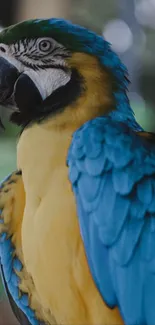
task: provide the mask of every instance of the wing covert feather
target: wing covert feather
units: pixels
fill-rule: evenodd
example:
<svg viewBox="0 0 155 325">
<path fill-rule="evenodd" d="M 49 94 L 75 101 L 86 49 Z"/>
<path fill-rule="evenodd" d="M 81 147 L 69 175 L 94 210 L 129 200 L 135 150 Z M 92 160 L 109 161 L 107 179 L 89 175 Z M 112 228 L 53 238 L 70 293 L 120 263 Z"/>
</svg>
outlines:
<svg viewBox="0 0 155 325">
<path fill-rule="evenodd" d="M 101 117 L 87 123 L 73 134 L 73 140 L 68 155 L 69 176 L 77 202 L 77 210 L 82 238 L 84 243 L 87 259 L 94 281 L 104 300 L 111 308 L 117 305 L 119 308 L 125 323 L 128 325 L 142 324 L 153 325 L 155 318 L 155 144 L 144 137 L 140 136 L 126 124 L 116 122 L 110 117 Z"/>
</svg>

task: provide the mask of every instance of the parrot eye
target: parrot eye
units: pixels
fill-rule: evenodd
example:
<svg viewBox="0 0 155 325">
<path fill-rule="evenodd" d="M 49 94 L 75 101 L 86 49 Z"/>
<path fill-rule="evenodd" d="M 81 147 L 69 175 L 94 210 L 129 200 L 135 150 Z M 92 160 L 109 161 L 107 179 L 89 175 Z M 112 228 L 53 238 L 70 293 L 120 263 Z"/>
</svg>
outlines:
<svg viewBox="0 0 155 325">
<path fill-rule="evenodd" d="M 52 46 L 52 42 L 49 40 L 41 40 L 38 45 L 40 51 L 45 52 L 49 52 L 51 50 Z"/>
</svg>

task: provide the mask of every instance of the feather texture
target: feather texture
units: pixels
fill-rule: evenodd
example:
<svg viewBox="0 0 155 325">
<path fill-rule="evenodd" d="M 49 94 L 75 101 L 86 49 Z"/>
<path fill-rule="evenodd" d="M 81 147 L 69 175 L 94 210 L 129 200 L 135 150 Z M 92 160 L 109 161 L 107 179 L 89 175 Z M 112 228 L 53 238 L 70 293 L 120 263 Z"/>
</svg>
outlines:
<svg viewBox="0 0 155 325">
<path fill-rule="evenodd" d="M 16 272 L 20 272 L 23 267 L 21 262 L 15 254 L 14 249 L 11 238 L 7 233 L 1 233 L 0 238 L 0 274 L 2 278 L 5 290 L 11 305 L 13 312 L 21 325 L 44 325 L 43 323 L 39 322 L 36 318 L 35 312 L 31 308 L 29 305 L 28 296 L 27 294 L 23 294 L 19 289 L 20 279 Z M 1 181 L 0 188 L 1 188 L 5 182 L 9 179 L 11 175 L 9 175 L 2 183 Z M 2 224 L 4 222 L 3 219 L 0 219 Z M 2 211 L 0 209 L 0 216 Z"/>
<path fill-rule="evenodd" d="M 81 233 L 85 247 L 88 263 L 95 282 L 103 298 L 109 307 L 118 306 L 124 321 L 128 325 L 142 324 L 153 325 L 155 317 L 155 309 L 154 305 L 155 297 L 155 205 L 155 145 L 150 143 L 142 138 L 134 131 L 136 128 L 127 122 L 119 121 L 115 118 L 115 114 L 110 116 L 98 118 L 92 121 L 87 122 L 84 126 L 74 133 L 72 144 L 69 151 L 68 157 L 69 175 L 77 203 L 77 211 L 80 225 Z"/>
</svg>

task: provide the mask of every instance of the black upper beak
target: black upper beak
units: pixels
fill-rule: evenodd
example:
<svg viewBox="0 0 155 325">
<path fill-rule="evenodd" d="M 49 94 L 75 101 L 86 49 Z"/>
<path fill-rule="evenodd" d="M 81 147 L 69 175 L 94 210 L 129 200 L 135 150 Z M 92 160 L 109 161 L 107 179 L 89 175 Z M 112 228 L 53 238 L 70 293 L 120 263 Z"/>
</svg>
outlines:
<svg viewBox="0 0 155 325">
<path fill-rule="evenodd" d="M 26 73 L 20 73 L 16 67 L 7 61 L 8 60 L 0 56 L 0 105 L 12 107 L 14 112 L 11 115 L 10 120 L 15 123 L 21 125 L 19 124 L 24 124 L 27 119 L 27 115 L 31 119 L 35 114 L 35 110 L 37 111 L 38 106 L 41 104 L 42 100 L 41 94 L 33 81 Z M 0 124 L 2 127 L 1 122 L 0 120 Z"/>
<path fill-rule="evenodd" d="M 16 67 L 9 63 L 5 58 L 1 57 L 0 58 L 0 104 L 4 105 L 7 104 L 7 101 L 11 96 L 13 92 L 15 83 L 20 74 Z"/>
<path fill-rule="evenodd" d="M 10 104 L 7 102 L 11 96 L 13 92 L 15 83 L 18 77 L 19 77 L 19 73 L 16 67 L 11 64 L 5 59 L 2 57 L 0 57 L 0 105 L 5 105 Z M 4 127 L 1 120 L 0 121 L 0 127 L 4 128 Z"/>
</svg>

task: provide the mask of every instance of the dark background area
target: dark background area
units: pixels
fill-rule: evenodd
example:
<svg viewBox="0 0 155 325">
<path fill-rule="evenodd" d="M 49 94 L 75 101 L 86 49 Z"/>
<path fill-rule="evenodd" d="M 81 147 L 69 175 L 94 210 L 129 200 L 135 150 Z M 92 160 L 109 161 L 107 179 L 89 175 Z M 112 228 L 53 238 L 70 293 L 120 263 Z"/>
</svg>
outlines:
<svg viewBox="0 0 155 325">
<path fill-rule="evenodd" d="M 15 12 L 14 8 L 17 7 L 18 3 L 18 1 L 16 0 L 4 0 L 6 1 L 1 1 L 0 4 L 0 22 L 1 26 L 7 26 L 13 24 L 15 20 Z"/>
</svg>

